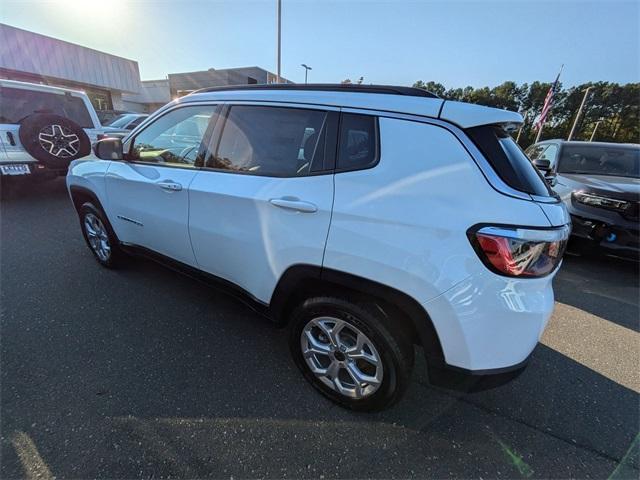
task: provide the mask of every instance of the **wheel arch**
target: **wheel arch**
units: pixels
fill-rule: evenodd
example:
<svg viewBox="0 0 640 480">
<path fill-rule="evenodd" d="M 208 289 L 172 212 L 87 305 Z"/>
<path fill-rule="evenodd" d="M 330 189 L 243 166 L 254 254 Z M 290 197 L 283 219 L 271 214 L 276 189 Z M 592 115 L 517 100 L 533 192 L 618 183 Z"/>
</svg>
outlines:
<svg viewBox="0 0 640 480">
<path fill-rule="evenodd" d="M 75 210 L 79 213 L 81 208 L 83 204 L 87 202 L 91 202 L 95 204 L 95 206 L 105 212 L 104 208 L 96 194 L 88 188 L 76 185 L 72 185 L 69 187 L 69 191 Z"/>
<path fill-rule="evenodd" d="M 331 294 L 338 296 L 350 295 L 365 300 L 371 300 L 388 315 L 392 316 L 402 322 L 409 341 L 423 346 L 426 356 L 438 362 L 444 362 L 443 350 L 436 330 L 427 312 L 417 301 L 405 293 L 391 287 L 369 279 L 341 271 L 310 265 L 295 265 L 287 269 L 281 277 L 273 293 L 269 306 L 272 318 L 281 326 L 287 325 L 289 316 L 293 309 L 306 298 L 311 296 Z"/>
</svg>

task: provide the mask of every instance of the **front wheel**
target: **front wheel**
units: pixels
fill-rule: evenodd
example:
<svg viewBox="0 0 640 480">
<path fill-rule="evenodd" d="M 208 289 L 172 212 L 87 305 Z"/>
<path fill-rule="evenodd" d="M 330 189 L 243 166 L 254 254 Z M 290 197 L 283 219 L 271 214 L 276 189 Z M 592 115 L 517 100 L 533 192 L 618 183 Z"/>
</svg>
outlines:
<svg viewBox="0 0 640 480">
<path fill-rule="evenodd" d="M 391 319 L 372 305 L 355 303 L 340 298 L 319 297 L 307 300 L 293 312 L 289 342 L 293 358 L 307 380 L 322 393 L 333 401 L 345 407 L 356 410 L 371 411 L 381 410 L 390 406 L 401 398 L 408 385 L 412 371 L 414 355 L 412 346 Z"/>
<path fill-rule="evenodd" d="M 98 262 L 102 265 L 108 268 L 113 268 L 118 266 L 122 257 L 122 253 L 119 247 L 119 243 L 113 232 L 109 223 L 102 211 L 91 203 L 84 203 L 80 209 L 80 220 L 83 236 L 85 240 Z"/>
</svg>

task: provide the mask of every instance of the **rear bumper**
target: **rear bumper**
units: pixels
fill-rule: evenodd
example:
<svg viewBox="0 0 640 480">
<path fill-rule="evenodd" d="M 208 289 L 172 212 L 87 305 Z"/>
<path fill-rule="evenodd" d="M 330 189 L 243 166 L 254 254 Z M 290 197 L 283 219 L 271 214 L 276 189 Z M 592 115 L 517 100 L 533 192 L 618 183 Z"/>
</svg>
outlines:
<svg viewBox="0 0 640 480">
<path fill-rule="evenodd" d="M 526 369 L 533 352 L 526 359 L 518 364 L 508 367 L 485 370 L 469 370 L 460 368 L 445 364 L 438 365 L 431 363 L 428 366 L 428 370 L 429 380 L 431 384 L 442 388 L 467 392 L 476 392 L 483 391 L 498 387 L 508 383 L 516 378 Z"/>
<path fill-rule="evenodd" d="M 7 161 L 0 161 L 0 165 L 28 165 L 30 172 L 28 175 L 21 175 L 13 177 L 14 178 L 46 177 L 50 177 L 53 178 L 59 176 L 65 176 L 69 168 L 59 169 L 52 169 L 41 163 L 32 159 L 31 160 L 6 162 Z"/>
<path fill-rule="evenodd" d="M 487 270 L 460 283 L 448 291 L 423 305 L 430 317 L 438 334 L 444 357 L 442 362 L 428 361 L 430 379 L 433 384 L 444 386 L 472 386 L 476 389 L 490 388 L 504 383 L 516 377 L 523 371 L 547 324 L 554 307 L 552 280 L 557 270 L 546 277 L 531 279 L 521 279 L 499 276 Z"/>
</svg>

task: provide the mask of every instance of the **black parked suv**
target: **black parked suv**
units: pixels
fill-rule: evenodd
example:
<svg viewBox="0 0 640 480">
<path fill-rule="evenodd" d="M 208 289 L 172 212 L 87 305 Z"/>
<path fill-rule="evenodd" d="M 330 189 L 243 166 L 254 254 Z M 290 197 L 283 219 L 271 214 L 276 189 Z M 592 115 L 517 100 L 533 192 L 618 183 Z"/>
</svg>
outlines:
<svg viewBox="0 0 640 480">
<path fill-rule="evenodd" d="M 573 247 L 585 251 L 598 252 L 638 260 L 640 256 L 639 225 L 640 191 L 640 145 L 556 140 L 549 140 L 529 146 L 525 152 L 548 180 L 567 206 L 571 215 L 573 227 L 572 236 Z"/>
</svg>

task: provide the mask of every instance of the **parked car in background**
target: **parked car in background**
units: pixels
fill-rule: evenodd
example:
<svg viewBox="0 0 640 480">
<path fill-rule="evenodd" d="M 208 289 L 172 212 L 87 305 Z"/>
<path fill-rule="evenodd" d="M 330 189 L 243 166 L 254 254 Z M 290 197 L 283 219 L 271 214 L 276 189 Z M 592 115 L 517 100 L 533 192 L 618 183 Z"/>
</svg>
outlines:
<svg viewBox="0 0 640 480">
<path fill-rule="evenodd" d="M 117 129 L 125 131 L 128 130 L 132 130 L 136 127 L 145 119 L 149 116 L 148 114 L 132 113 L 128 113 L 117 116 L 108 123 L 102 125 L 111 129 Z"/>
<path fill-rule="evenodd" d="M 568 207 L 572 220 L 572 247 L 586 252 L 599 252 L 637 260 L 640 258 L 639 212 L 640 202 L 640 145 L 556 140 L 549 140 L 529 146 L 525 152 L 546 177 L 553 179 L 553 187 Z"/>
<path fill-rule="evenodd" d="M 97 110 L 97 114 L 100 121 L 102 125 L 106 125 L 115 119 L 121 116 L 126 114 L 135 113 L 135 112 L 126 111 L 122 110 Z"/>
<path fill-rule="evenodd" d="M 0 176 L 27 176 L 39 178 L 54 178 L 60 175 L 65 175 L 70 161 L 91 154 L 91 145 L 104 131 L 101 126 L 95 110 L 86 94 L 82 92 L 63 88 L 0 79 Z"/>
<path fill-rule="evenodd" d="M 279 85 L 211 89 L 187 95 L 160 109 L 124 139 L 104 139 L 95 144 L 96 159 L 73 161 L 66 181 L 87 245 L 101 266 L 116 267 L 126 253 L 143 253 L 230 289 L 276 323 L 290 327 L 289 346 L 293 359 L 307 380 L 325 396 L 345 407 L 361 410 L 379 410 L 400 399 L 411 378 L 415 343 L 424 347 L 431 383 L 452 386 L 469 378 L 475 389 L 496 385 L 521 373 L 554 308 L 552 280 L 558 269 L 569 233 L 567 211 L 508 133 L 523 121 L 519 113 L 440 99 L 423 90 L 400 87 L 351 85 Z"/>
</svg>

